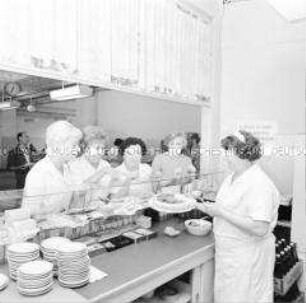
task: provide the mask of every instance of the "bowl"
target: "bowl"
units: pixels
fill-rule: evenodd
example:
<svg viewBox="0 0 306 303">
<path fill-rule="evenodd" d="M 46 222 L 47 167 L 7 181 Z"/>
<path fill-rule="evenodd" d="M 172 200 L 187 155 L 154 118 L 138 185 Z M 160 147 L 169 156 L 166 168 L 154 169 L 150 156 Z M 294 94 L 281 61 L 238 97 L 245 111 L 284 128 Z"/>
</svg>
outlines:
<svg viewBox="0 0 306 303">
<path fill-rule="evenodd" d="M 186 220 L 185 223 L 186 228 L 189 233 L 198 236 L 204 236 L 208 234 L 212 229 L 212 223 L 202 219 L 192 219 L 190 220 Z"/>
<path fill-rule="evenodd" d="M 164 229 L 164 233 L 168 236 L 171 237 L 175 237 L 179 235 L 181 232 L 181 231 L 174 228 L 170 226 L 168 226 Z"/>
</svg>

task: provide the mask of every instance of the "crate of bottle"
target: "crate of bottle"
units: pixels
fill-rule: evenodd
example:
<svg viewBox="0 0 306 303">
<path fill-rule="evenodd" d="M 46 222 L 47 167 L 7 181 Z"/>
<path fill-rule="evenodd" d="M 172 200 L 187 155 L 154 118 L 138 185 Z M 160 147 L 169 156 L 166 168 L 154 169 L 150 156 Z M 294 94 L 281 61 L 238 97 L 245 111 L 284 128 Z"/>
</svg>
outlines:
<svg viewBox="0 0 306 303">
<path fill-rule="evenodd" d="M 274 278 L 274 292 L 279 295 L 283 296 L 287 293 L 290 288 L 297 280 L 301 275 L 303 270 L 303 265 L 301 261 L 298 261 L 282 279 Z"/>
<path fill-rule="evenodd" d="M 305 293 L 301 293 L 293 302 L 297 303 L 301 303 L 305 302 Z"/>
</svg>

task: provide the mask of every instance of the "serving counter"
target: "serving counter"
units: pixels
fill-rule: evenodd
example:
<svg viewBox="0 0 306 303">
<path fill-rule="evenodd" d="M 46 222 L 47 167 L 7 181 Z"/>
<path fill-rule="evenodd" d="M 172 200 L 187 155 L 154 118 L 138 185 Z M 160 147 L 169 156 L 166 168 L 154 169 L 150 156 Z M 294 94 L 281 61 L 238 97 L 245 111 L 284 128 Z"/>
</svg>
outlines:
<svg viewBox="0 0 306 303">
<path fill-rule="evenodd" d="M 0 302 L 79 302 L 101 302 L 105 303 L 110 302 L 129 302 L 141 296 L 188 271 L 192 271 L 191 286 L 191 301 L 200 303 L 207 302 L 213 302 L 214 251 L 214 239 L 212 233 L 204 237 L 193 236 L 184 231 L 180 235 L 175 238 L 169 238 L 161 232 L 167 224 L 173 226 L 181 224 L 176 221 L 158 223 L 155 227 L 159 232 L 158 237 L 154 239 L 125 247 L 109 253 L 105 253 L 91 258 L 91 264 L 95 267 L 107 273 L 107 277 L 95 282 L 74 290 L 62 288 L 55 279 L 54 287 L 52 291 L 44 295 L 36 297 L 27 297 L 20 295 L 17 291 L 16 283 L 11 280 L 8 288 L 0 292 Z M 7 264 L 0 266 L 0 272 L 8 274 L 8 267 Z"/>
</svg>

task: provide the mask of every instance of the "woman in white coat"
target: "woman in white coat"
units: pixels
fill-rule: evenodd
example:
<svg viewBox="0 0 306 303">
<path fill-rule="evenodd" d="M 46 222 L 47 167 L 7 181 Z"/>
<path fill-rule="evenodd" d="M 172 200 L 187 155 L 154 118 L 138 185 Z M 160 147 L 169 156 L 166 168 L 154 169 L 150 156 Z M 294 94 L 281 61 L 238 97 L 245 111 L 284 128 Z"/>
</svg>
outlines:
<svg viewBox="0 0 306 303">
<path fill-rule="evenodd" d="M 238 134 L 225 137 L 220 143 L 226 152 L 226 159 L 229 167 L 232 172 L 224 181 L 217 195 L 216 203 L 199 204 L 197 208 L 214 217 L 215 251 L 215 283 L 214 290 L 215 302 L 245 302 L 273 302 L 273 274 L 275 258 L 275 239 L 272 232 L 277 222 L 279 199 L 278 191 L 273 183 L 256 162 L 261 156 L 260 141 L 251 134 L 241 130 Z"/>
<path fill-rule="evenodd" d="M 80 157 L 69 163 L 69 171 L 71 179 L 71 183 L 76 185 L 77 190 L 80 185 L 80 194 L 86 183 L 89 189 L 85 191 L 89 202 L 92 201 L 94 204 L 102 198 L 107 196 L 109 188 L 111 168 L 110 164 L 106 160 L 102 159 L 105 157 L 106 141 L 107 139 L 106 134 L 102 128 L 98 126 L 86 126 L 83 131 L 83 136 L 84 152 Z"/>
<path fill-rule="evenodd" d="M 47 153 L 46 157 L 36 163 L 27 176 L 23 196 L 22 207 L 29 209 L 32 217 L 39 219 L 52 214 L 55 214 L 67 209 L 72 198 L 73 188 L 70 183 L 70 179 L 67 167 L 67 163 L 76 157 L 79 152 L 79 142 L 82 137 L 82 132 L 67 121 L 58 121 L 49 125 L 46 131 L 46 137 Z"/>
</svg>

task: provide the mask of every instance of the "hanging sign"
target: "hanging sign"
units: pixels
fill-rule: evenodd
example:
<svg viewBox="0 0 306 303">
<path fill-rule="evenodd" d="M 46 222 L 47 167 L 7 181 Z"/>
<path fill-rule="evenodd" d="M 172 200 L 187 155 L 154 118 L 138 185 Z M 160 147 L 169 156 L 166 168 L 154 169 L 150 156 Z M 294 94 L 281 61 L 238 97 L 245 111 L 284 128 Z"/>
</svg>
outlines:
<svg viewBox="0 0 306 303">
<path fill-rule="evenodd" d="M 278 132 L 278 124 L 276 121 L 270 120 L 252 120 L 248 121 L 238 121 L 237 124 L 237 130 L 244 130 L 250 132 L 256 137 L 259 139 L 263 146 L 264 145 L 269 145 L 269 146 L 273 145 L 276 136 Z"/>
</svg>

